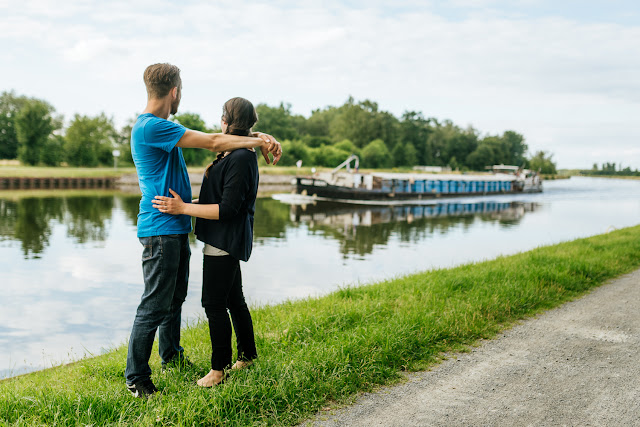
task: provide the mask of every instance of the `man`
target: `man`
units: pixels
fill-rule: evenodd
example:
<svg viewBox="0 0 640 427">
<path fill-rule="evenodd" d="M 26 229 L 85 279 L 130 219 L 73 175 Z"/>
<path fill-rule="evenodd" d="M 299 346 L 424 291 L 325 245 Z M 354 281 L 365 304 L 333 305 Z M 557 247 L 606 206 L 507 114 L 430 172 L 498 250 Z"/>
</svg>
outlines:
<svg viewBox="0 0 640 427">
<path fill-rule="evenodd" d="M 181 307 L 186 297 L 190 254 L 188 234 L 191 230 L 191 217 L 184 215 L 175 216 L 161 213 L 151 205 L 155 195 L 169 195 L 170 188 L 189 202 L 192 198 L 191 187 L 181 148 L 203 148 L 216 152 L 258 147 L 269 164 L 269 153 L 273 154 L 273 164 L 277 163 L 282 153 L 280 144 L 270 135 L 255 133 L 253 138 L 222 134 L 209 134 L 190 130 L 176 123 L 167 120 L 170 115 L 176 113 L 181 99 L 181 81 L 179 68 L 170 64 L 155 64 L 145 68 L 144 79 L 148 96 L 147 106 L 134 125 L 131 138 L 131 149 L 139 180 L 139 184 L 142 194 L 138 216 L 137 235 L 143 246 L 142 263 L 145 287 L 135 318 L 129 343 L 125 374 L 127 387 L 135 397 L 148 397 L 157 391 L 150 377 L 149 360 L 156 331 L 159 330 L 159 351 L 163 366 L 186 362 L 180 340 Z"/>
</svg>

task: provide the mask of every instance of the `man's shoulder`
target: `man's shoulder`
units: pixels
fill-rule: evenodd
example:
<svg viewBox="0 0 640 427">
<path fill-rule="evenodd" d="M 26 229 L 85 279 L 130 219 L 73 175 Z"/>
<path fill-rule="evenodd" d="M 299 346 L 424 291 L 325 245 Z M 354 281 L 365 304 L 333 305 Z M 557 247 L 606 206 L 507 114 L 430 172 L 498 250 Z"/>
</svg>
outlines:
<svg viewBox="0 0 640 427">
<path fill-rule="evenodd" d="M 133 128 L 143 128 L 149 124 L 161 119 L 151 114 L 146 113 L 148 114 L 142 114 L 138 116 L 135 123 L 134 124 Z"/>
<path fill-rule="evenodd" d="M 138 136 L 136 139 L 140 140 L 140 143 L 144 138 L 146 133 L 149 129 L 150 126 L 152 126 L 162 119 L 159 118 L 150 114 L 142 114 L 138 116 L 132 128 L 132 133 L 133 137 Z"/>
<path fill-rule="evenodd" d="M 158 117 L 150 113 L 146 113 L 138 116 L 138 117 L 134 125 L 134 128 L 157 129 L 178 128 L 185 128 L 181 124 L 169 120 L 164 118 Z"/>
<path fill-rule="evenodd" d="M 187 129 L 180 124 L 148 113 L 139 116 L 136 121 L 132 129 L 132 139 L 139 143 L 153 143 L 168 140 L 172 141 L 182 136 Z"/>
</svg>

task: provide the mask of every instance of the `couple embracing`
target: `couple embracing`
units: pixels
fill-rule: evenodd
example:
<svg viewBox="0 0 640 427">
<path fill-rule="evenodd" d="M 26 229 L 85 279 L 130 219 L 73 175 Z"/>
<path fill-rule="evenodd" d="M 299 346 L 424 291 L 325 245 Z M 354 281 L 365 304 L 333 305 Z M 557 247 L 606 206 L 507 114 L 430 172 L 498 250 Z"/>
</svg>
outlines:
<svg viewBox="0 0 640 427">
<path fill-rule="evenodd" d="M 269 152 L 275 165 L 282 153 L 280 144 L 270 135 L 252 132 L 251 128 L 258 120 L 253 104 L 242 98 L 233 98 L 224 104 L 221 123 L 222 133 L 209 134 L 191 130 L 166 119 L 176 113 L 181 99 L 182 84 L 178 67 L 170 64 L 153 64 L 144 71 L 144 79 L 148 96 L 147 106 L 132 128 L 131 149 L 142 193 L 136 233 L 143 247 L 142 260 L 144 290 L 135 318 L 129 342 L 125 374 L 127 388 L 135 397 L 148 397 L 158 391 L 152 381 L 149 361 L 156 332 L 159 336 L 159 351 L 163 367 L 190 364 L 180 343 L 181 308 L 187 294 L 190 252 L 188 234 L 191 230 L 191 216 L 196 217 L 195 235 L 205 243 L 204 253 L 202 303 L 209 322 L 212 351 L 210 372 L 196 383 L 200 386 L 209 387 L 222 383 L 225 369 L 245 368 L 257 357 L 251 316 L 243 295 L 239 260 L 247 261 L 252 250 L 253 220 L 258 183 L 258 169 L 255 148 L 259 149 L 269 164 Z M 203 148 L 220 154 L 206 169 L 199 198 L 192 201 L 192 191 L 181 148 Z M 237 338 L 237 360 L 232 366 L 231 328 L 230 315 Z"/>
</svg>

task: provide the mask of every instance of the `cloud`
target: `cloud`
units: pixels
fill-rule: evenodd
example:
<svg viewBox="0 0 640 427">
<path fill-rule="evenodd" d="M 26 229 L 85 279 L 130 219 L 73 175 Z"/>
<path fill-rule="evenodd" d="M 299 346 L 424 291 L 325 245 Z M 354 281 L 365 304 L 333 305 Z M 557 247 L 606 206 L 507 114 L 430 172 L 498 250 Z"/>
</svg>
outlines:
<svg viewBox="0 0 640 427">
<path fill-rule="evenodd" d="M 573 18 L 564 9 L 554 13 L 533 13 L 536 9 L 549 10 L 551 2 L 524 1 L 512 3 L 484 0 L 461 0 L 448 4 L 446 14 L 439 2 L 401 2 L 392 7 L 390 2 L 327 2 L 320 7 L 311 3 L 277 2 L 189 2 L 178 7 L 168 2 L 123 2 L 96 3 L 81 1 L 67 2 L 58 9 L 44 1 L 28 1 L 23 8 L 11 8 L 7 19 L 0 24 L 0 39 L 20 41 L 22 52 L 31 46 L 44 51 L 40 66 L 53 71 L 51 78 L 43 74 L 41 82 L 33 82 L 33 75 L 21 72 L 25 55 L 12 50 L 0 55 L 15 66 L 2 72 L 5 82 L 16 81 L 19 87 L 33 87 L 69 117 L 75 112 L 90 114 L 103 109 L 121 124 L 143 107 L 142 69 L 151 62 L 168 61 L 180 65 L 185 82 L 183 110 L 198 111 L 207 121 L 216 121 L 223 100 L 239 94 L 261 103 L 291 102 L 294 112 L 308 114 L 313 108 L 341 104 L 349 96 L 377 101 L 382 108 L 399 115 L 405 110 L 419 110 L 432 117 L 449 118 L 461 125 L 472 124 L 483 132 L 501 132 L 527 120 L 532 125 L 514 129 L 524 134 L 534 147 L 548 138 L 531 140 L 531 135 L 546 133 L 553 143 L 546 148 L 553 151 L 564 143 L 553 130 L 578 121 L 599 134 L 592 139 L 602 140 L 607 131 L 606 125 L 621 114 L 637 116 L 640 84 L 636 78 L 640 57 L 633 54 L 640 36 L 640 25 Z M 619 140 L 621 147 L 637 140 L 638 134 L 630 131 Z M 573 161 L 564 154 L 557 154 L 561 166 Z M 551 121 L 551 126 L 540 132 L 535 129 Z M 53 88 L 55 81 L 67 90 Z M 640 157 L 633 160 L 640 168 Z"/>
</svg>

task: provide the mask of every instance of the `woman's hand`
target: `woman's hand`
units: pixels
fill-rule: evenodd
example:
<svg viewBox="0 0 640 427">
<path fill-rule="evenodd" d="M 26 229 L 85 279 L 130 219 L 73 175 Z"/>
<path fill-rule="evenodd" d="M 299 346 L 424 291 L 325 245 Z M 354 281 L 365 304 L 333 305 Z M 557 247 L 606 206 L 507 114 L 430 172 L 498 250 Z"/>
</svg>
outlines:
<svg viewBox="0 0 640 427">
<path fill-rule="evenodd" d="M 167 213 L 173 215 L 179 215 L 184 213 L 185 204 L 179 195 L 171 189 L 168 191 L 175 197 L 156 196 L 152 202 L 154 208 L 158 209 L 161 213 Z"/>
</svg>

